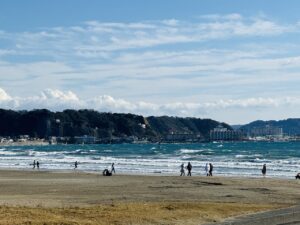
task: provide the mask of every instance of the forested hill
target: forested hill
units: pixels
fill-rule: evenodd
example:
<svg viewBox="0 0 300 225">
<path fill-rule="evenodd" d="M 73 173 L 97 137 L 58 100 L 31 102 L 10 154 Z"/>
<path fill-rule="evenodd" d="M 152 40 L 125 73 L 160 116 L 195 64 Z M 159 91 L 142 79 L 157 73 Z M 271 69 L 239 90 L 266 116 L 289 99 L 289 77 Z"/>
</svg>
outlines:
<svg viewBox="0 0 300 225">
<path fill-rule="evenodd" d="M 275 127 L 279 127 L 283 129 L 283 133 L 291 135 L 300 135 L 300 119 L 298 118 L 290 118 L 290 119 L 275 121 L 276 120 L 264 121 L 260 120 L 252 122 L 248 124 L 241 126 L 239 129 L 246 131 L 246 132 L 249 131 L 254 128 L 258 128 L 267 126 L 267 125 Z"/>
<path fill-rule="evenodd" d="M 138 115 L 114 113 L 102 113 L 91 110 L 66 110 L 62 112 L 52 112 L 46 109 L 27 111 L 16 111 L 0 109 L 0 136 L 8 136 L 13 137 L 21 135 L 28 135 L 32 137 L 44 138 L 52 136 L 67 137 L 81 136 L 83 135 L 96 136 L 100 138 L 115 137 L 125 137 L 134 136 L 140 139 L 144 138 L 153 139 L 167 135 L 171 133 L 199 134 L 207 138 L 210 130 L 221 124 L 225 127 L 232 129 L 229 125 L 209 119 L 186 118 L 170 117 L 166 116 L 158 117 L 145 117 Z"/>
</svg>

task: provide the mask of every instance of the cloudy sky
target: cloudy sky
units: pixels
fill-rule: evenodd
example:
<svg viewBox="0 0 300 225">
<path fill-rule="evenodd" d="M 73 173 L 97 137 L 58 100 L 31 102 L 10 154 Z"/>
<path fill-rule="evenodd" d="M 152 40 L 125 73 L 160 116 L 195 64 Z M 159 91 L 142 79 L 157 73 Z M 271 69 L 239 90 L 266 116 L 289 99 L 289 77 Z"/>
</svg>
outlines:
<svg viewBox="0 0 300 225">
<path fill-rule="evenodd" d="M 12 0 L 1 0 L 0 5 L 0 107 L 14 110 L 42 108 L 58 111 L 67 108 L 79 109 L 84 108 L 107 112 L 127 112 L 145 115 L 189 116 L 214 119 L 232 124 L 246 123 L 255 120 L 283 119 L 291 117 L 300 117 L 300 2 L 296 0 L 283 1 L 275 0 L 253 0 L 249 1 L 223 0 L 163 0 L 142 1 L 138 0 L 63 0 L 28 0 L 24 1 Z"/>
</svg>

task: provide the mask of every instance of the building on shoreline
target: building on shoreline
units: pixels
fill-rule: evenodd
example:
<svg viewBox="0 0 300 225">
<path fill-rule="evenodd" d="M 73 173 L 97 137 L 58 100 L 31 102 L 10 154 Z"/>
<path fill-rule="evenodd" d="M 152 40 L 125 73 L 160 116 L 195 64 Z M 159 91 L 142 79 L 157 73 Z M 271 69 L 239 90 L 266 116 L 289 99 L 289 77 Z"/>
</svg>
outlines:
<svg viewBox="0 0 300 225">
<path fill-rule="evenodd" d="M 179 142 L 200 142 L 204 140 L 204 139 L 201 134 L 197 133 L 197 134 L 185 132 L 186 133 L 178 133 L 172 132 L 168 134 L 161 140 L 164 142 L 170 143 Z"/>
<path fill-rule="evenodd" d="M 243 135 L 241 131 L 229 130 L 229 129 L 224 127 L 221 125 L 217 126 L 217 127 L 210 131 L 210 141 L 234 141 L 241 140 L 243 139 Z"/>
<path fill-rule="evenodd" d="M 250 132 L 250 136 L 255 137 L 264 137 L 268 136 L 277 137 L 282 137 L 283 135 L 283 129 L 281 127 L 277 127 L 269 125 L 265 125 L 267 126 L 260 127 L 256 127 L 252 128 Z"/>
</svg>

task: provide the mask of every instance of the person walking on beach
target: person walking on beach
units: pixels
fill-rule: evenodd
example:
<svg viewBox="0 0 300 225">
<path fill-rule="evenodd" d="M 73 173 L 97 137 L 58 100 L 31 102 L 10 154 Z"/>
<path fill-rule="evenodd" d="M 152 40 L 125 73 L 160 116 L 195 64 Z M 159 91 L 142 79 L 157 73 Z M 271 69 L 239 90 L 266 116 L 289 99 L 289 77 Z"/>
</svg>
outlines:
<svg viewBox="0 0 300 225">
<path fill-rule="evenodd" d="M 190 162 L 188 162 L 187 168 L 188 172 L 187 176 L 191 176 L 191 174 L 192 166 Z"/>
<path fill-rule="evenodd" d="M 206 176 L 209 176 L 209 167 L 208 163 L 206 163 L 205 168 Z"/>
<path fill-rule="evenodd" d="M 39 169 L 39 161 L 36 162 L 37 169 Z"/>
<path fill-rule="evenodd" d="M 111 173 L 115 173 L 114 163 L 112 163 L 111 168 Z"/>
<path fill-rule="evenodd" d="M 76 160 L 74 164 L 74 169 L 77 169 L 78 165 L 78 162 Z"/>
<path fill-rule="evenodd" d="M 264 164 L 262 170 L 262 174 L 264 178 L 266 174 L 266 169 L 267 171 L 266 166 L 266 164 Z"/>
<path fill-rule="evenodd" d="M 181 167 L 180 172 L 181 172 L 180 176 L 185 176 L 184 163 L 182 163 L 180 167 Z"/>
<path fill-rule="evenodd" d="M 34 159 L 32 166 L 33 164 L 33 169 L 35 169 L 36 165 L 36 161 Z"/>
<path fill-rule="evenodd" d="M 212 171 L 213 173 L 213 164 L 211 163 L 209 163 L 209 176 L 213 176 Z"/>
</svg>

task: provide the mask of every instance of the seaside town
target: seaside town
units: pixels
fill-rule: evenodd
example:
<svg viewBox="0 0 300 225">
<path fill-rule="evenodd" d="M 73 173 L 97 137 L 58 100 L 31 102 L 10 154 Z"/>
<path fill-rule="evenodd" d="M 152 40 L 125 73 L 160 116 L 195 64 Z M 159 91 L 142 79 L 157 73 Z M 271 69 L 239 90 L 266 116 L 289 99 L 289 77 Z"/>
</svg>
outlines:
<svg viewBox="0 0 300 225">
<path fill-rule="evenodd" d="M 144 138 L 140 138 L 136 136 L 118 137 L 111 136 L 110 138 L 101 138 L 95 131 L 93 135 L 86 134 L 86 135 L 72 137 L 64 136 L 62 132 L 59 136 L 53 136 L 41 138 L 32 137 L 26 134 L 15 137 L 5 136 L 0 137 L 0 145 L 31 145 L 66 144 L 97 144 L 130 143 L 136 144 L 157 142 L 164 143 L 180 143 L 225 142 L 237 142 L 241 141 L 258 142 L 289 142 L 300 141 L 300 135 L 291 135 L 283 133 L 283 128 L 267 125 L 263 127 L 255 128 L 251 129 L 249 133 L 242 130 L 237 130 L 229 129 L 219 124 L 217 127 L 209 131 L 209 137 L 207 138 L 198 133 L 185 133 L 171 132 L 165 136 L 161 136 L 159 140 L 155 140 Z M 141 127 L 145 127 L 145 125 Z"/>
</svg>

